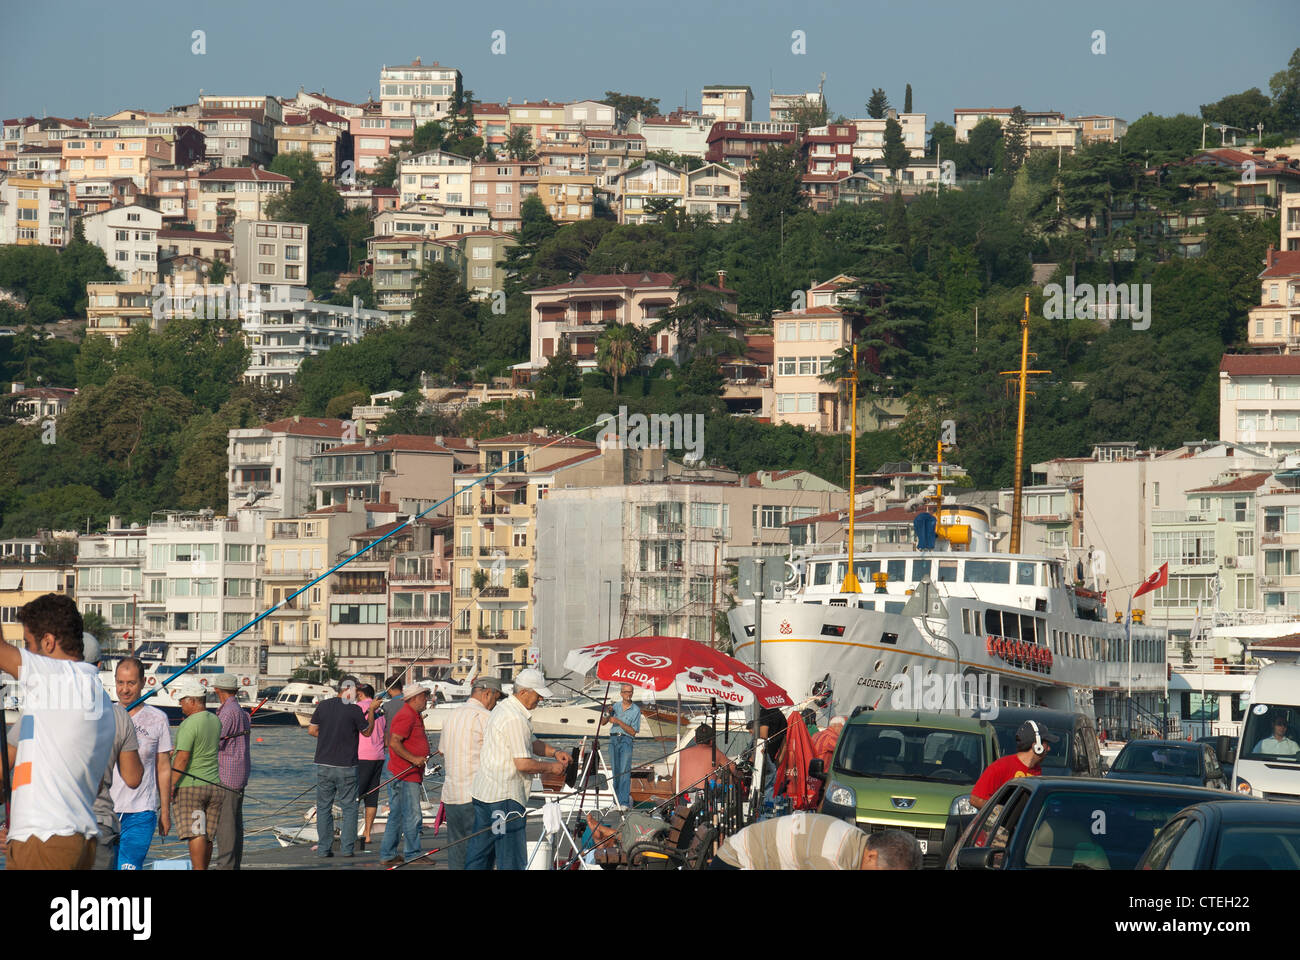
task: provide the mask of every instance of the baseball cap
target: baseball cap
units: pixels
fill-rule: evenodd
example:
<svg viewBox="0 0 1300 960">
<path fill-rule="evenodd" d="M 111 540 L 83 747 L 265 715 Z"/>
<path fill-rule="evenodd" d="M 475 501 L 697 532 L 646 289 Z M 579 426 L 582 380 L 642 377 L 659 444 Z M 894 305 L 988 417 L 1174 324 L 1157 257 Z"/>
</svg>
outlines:
<svg viewBox="0 0 1300 960">
<path fill-rule="evenodd" d="M 531 667 L 520 672 L 514 679 L 514 686 L 516 690 L 524 689 L 534 691 L 544 698 L 549 698 L 553 695 L 551 691 L 545 684 L 545 678 L 541 672 Z"/>
<path fill-rule="evenodd" d="M 1060 740 L 1059 736 L 1053 735 L 1045 725 L 1036 721 L 1025 720 L 1016 732 L 1016 743 L 1018 751 L 1030 749 L 1035 745 L 1035 723 L 1037 727 L 1037 732 L 1042 741 L 1048 743 L 1056 743 Z"/>
<path fill-rule="evenodd" d="M 415 681 L 404 686 L 403 691 L 403 698 L 408 699 L 429 692 L 428 687 L 423 684 Z"/>
<path fill-rule="evenodd" d="M 88 632 L 83 632 L 83 650 L 82 661 L 89 664 L 97 664 L 102 658 L 102 654 L 100 645 L 94 635 Z"/>
<path fill-rule="evenodd" d="M 207 694 L 207 689 L 195 679 L 184 678 L 171 685 L 169 693 L 178 701 L 183 698 L 193 697 L 205 702 Z"/>
<path fill-rule="evenodd" d="M 342 680 L 339 686 L 340 693 L 348 689 L 357 689 L 357 683 L 355 679 L 349 677 Z"/>
<path fill-rule="evenodd" d="M 489 689 L 501 693 L 503 689 L 501 680 L 497 677 L 493 676 L 479 676 L 473 682 L 472 689 Z"/>
<path fill-rule="evenodd" d="M 217 689 L 227 691 L 237 691 L 239 686 L 237 678 L 233 675 L 228 673 L 223 673 L 216 677 L 212 685 Z"/>
</svg>

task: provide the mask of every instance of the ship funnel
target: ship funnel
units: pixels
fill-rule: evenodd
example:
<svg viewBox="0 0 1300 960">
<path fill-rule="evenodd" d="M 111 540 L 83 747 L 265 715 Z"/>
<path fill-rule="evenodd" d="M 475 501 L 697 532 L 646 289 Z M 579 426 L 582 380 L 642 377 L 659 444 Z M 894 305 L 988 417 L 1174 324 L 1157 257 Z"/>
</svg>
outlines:
<svg viewBox="0 0 1300 960">
<path fill-rule="evenodd" d="M 970 551 L 973 545 L 986 549 L 989 542 L 988 532 L 989 528 L 988 515 L 979 507 L 951 505 L 939 507 L 937 518 L 938 524 L 936 532 L 939 537 L 947 540 L 953 548 L 963 547 Z"/>
</svg>

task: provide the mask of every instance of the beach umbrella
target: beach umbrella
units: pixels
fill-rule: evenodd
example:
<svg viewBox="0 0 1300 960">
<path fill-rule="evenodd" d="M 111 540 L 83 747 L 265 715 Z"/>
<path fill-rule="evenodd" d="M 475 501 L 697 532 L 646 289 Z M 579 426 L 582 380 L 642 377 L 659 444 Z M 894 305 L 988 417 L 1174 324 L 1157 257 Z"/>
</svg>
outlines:
<svg viewBox="0 0 1300 960">
<path fill-rule="evenodd" d="M 815 758 L 811 739 L 798 711 L 790 714 L 785 739 L 785 756 L 777 771 L 774 787 L 774 796 L 789 796 L 794 810 L 815 809 L 819 800 L 820 782 L 808 776 L 809 762 Z"/>
<path fill-rule="evenodd" d="M 600 642 L 572 651 L 565 660 L 565 668 L 584 674 L 594 669 L 598 678 L 613 683 L 627 683 L 652 691 L 658 696 L 691 700 L 715 700 L 741 707 L 756 703 L 763 709 L 794 706 L 785 690 L 751 667 L 704 644 L 681 637 L 637 636 Z"/>
</svg>

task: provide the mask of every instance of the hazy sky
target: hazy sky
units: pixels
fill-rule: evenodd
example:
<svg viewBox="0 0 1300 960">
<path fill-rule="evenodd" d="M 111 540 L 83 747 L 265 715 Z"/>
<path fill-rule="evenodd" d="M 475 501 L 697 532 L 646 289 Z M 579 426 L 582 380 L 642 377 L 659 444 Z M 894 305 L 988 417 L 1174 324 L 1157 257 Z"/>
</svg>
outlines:
<svg viewBox="0 0 1300 960">
<path fill-rule="evenodd" d="M 1087 5 L 1039 0 L 844 2 L 639 2 L 568 0 L 541 3 L 392 0 L 345 2 L 129 0 L 125 3 L 0 0 L 0 30 L 7 39 L 0 62 L 0 116 L 87 116 L 132 107 L 156 110 L 197 100 L 198 93 L 294 95 L 300 85 L 356 102 L 377 91 L 380 66 L 422 60 L 458 67 L 478 100 L 600 98 L 607 89 L 659 98 L 664 112 L 683 103 L 698 110 L 703 84 L 746 83 L 755 91 L 755 120 L 767 117 L 767 93 L 814 90 L 823 71 L 831 111 L 859 117 L 872 87 L 882 87 L 901 110 L 905 83 L 913 84 L 914 109 L 950 123 L 954 107 L 1007 106 L 1117 115 L 1131 121 L 1145 113 L 1197 112 L 1200 104 L 1258 85 L 1262 90 L 1300 44 L 1300 3 L 1295 0 L 1161 0 L 1091 0 Z M 206 54 L 191 53 L 193 30 L 206 32 Z M 493 31 L 505 31 L 505 55 L 492 54 Z M 1105 32 L 1105 55 L 1092 53 L 1096 30 Z M 792 53 L 795 30 L 803 31 L 806 54 Z"/>
</svg>

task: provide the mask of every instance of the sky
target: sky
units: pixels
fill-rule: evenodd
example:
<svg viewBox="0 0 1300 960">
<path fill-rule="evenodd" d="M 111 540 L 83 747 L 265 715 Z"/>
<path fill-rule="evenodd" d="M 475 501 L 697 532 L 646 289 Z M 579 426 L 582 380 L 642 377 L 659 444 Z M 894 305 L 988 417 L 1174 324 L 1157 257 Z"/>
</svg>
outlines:
<svg viewBox="0 0 1300 960">
<path fill-rule="evenodd" d="M 953 108 L 1009 106 L 1136 119 L 1143 114 L 1198 113 L 1200 105 L 1258 85 L 1267 94 L 1269 79 L 1300 45 L 1300 2 L 1290 0 L 1092 0 L 1085 5 L 1054 0 L 800 2 L 669 0 L 628 4 L 579 0 L 473 2 L 236 0 L 126 0 L 122 3 L 0 0 L 0 33 L 8 38 L 0 64 L 0 116 L 85 116 L 132 108 L 159 110 L 209 94 L 294 95 L 300 86 L 354 102 L 376 95 L 381 65 L 436 61 L 462 70 L 465 85 L 482 101 L 601 98 L 607 90 L 658 98 L 663 113 L 682 104 L 698 111 L 702 85 L 724 83 L 749 84 L 755 95 L 754 120 L 767 119 L 767 93 L 815 91 L 822 72 L 831 113 L 862 117 L 872 87 L 884 87 L 892 104 L 902 109 L 905 84 L 912 84 L 914 110 L 951 124 Z M 195 30 L 203 30 L 204 54 L 193 53 Z"/>
</svg>

